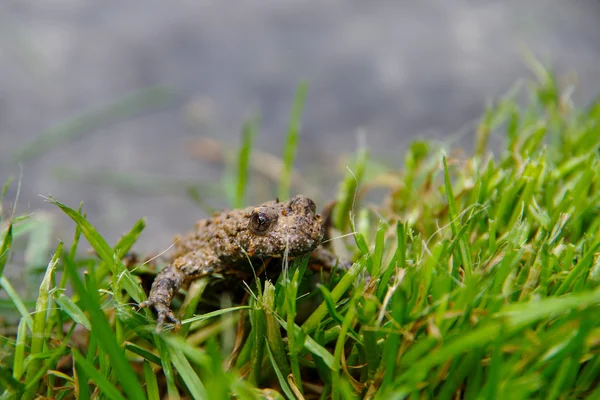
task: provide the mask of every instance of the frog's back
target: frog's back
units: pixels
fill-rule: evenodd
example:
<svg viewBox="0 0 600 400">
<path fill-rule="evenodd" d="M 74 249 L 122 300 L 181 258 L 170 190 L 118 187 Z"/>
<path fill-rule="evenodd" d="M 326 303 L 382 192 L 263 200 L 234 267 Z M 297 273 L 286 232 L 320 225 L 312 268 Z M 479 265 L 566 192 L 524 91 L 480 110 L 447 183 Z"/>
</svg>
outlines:
<svg viewBox="0 0 600 400">
<path fill-rule="evenodd" d="M 196 224 L 196 230 L 183 237 L 176 238 L 175 249 L 173 259 L 192 252 L 206 253 L 208 250 L 225 263 L 233 263 L 244 262 L 249 259 L 282 256 L 286 253 L 293 256 L 310 252 L 319 245 L 323 237 L 322 217 L 316 213 L 314 202 L 310 199 L 303 196 L 297 196 L 288 202 L 270 201 L 257 206 L 223 212 L 215 214 L 210 218 L 199 220 Z"/>
</svg>

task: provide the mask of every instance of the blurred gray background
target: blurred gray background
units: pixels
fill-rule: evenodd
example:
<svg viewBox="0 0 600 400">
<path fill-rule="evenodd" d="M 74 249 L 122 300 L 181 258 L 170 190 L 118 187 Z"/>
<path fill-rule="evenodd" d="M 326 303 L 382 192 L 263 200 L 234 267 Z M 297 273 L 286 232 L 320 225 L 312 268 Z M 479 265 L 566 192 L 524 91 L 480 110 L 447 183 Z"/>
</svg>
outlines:
<svg viewBox="0 0 600 400">
<path fill-rule="evenodd" d="M 73 226 L 38 194 L 50 194 L 74 208 L 83 200 L 90 220 L 112 243 L 142 216 L 148 217 L 148 225 L 137 250 L 159 251 L 169 246 L 173 233 L 185 231 L 206 213 L 188 195 L 189 186 L 196 187 L 203 202 L 215 207 L 226 205 L 222 187 L 223 155 L 236 154 L 243 120 L 260 112 L 262 122 L 255 149 L 256 161 L 269 170 L 269 154 L 280 156 L 296 86 L 304 79 L 309 85 L 297 164 L 303 182 L 293 188 L 313 195 L 321 206 L 335 191 L 335 184 L 344 171 L 340 157 L 357 148 L 357 130 L 366 131 L 366 144 L 383 163 L 400 166 L 407 143 L 414 138 L 443 138 L 459 135 L 468 149 L 472 123 L 479 116 L 487 100 L 499 97 L 520 78 L 533 79 L 521 56 L 525 48 L 560 75 L 575 72 L 582 83 L 572 99 L 584 106 L 600 91 L 600 2 L 591 0 L 553 1 L 358 1 L 274 0 L 229 2 L 213 0 L 75 1 L 4 0 L 0 4 L 0 183 L 12 175 L 23 179 L 17 211 L 54 215 L 59 237 L 69 242 Z M 249 202 L 270 199 L 274 194 L 270 186 L 255 177 Z M 7 199 L 13 201 L 17 189 L 14 183 Z"/>
</svg>

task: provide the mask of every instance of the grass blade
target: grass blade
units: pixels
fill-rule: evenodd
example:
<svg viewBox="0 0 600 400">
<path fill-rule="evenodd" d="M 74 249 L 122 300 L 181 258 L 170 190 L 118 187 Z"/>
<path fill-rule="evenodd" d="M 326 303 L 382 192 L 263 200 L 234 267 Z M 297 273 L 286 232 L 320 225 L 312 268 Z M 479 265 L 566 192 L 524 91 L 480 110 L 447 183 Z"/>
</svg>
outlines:
<svg viewBox="0 0 600 400">
<path fill-rule="evenodd" d="M 182 352 L 171 350 L 170 354 L 173 365 L 185 383 L 190 393 L 194 399 L 211 399 L 200 379 Z"/>
<path fill-rule="evenodd" d="M 146 388 L 147 396 L 148 400 L 159 400 L 160 398 L 157 379 L 149 363 L 146 360 L 144 363 L 144 377 L 146 384 Z"/>
<path fill-rule="evenodd" d="M 145 294 L 130 272 L 126 269 L 121 260 L 106 241 L 84 217 L 76 211 L 57 201 L 50 196 L 45 199 L 58 207 L 78 225 L 84 236 L 100 257 L 105 264 L 110 268 L 113 275 L 119 275 L 119 280 L 123 287 L 132 298 L 138 303 L 145 299 Z"/>
<path fill-rule="evenodd" d="M 237 174 L 237 181 L 235 194 L 232 202 L 235 208 L 242 208 L 245 204 L 245 194 L 249 175 L 251 154 L 254 139 L 258 131 L 260 122 L 260 117 L 256 117 L 253 119 L 245 122 L 242 131 L 242 145 L 239 151 L 238 157 Z"/>
<path fill-rule="evenodd" d="M 145 397 L 136 376 L 131 367 L 123 351 L 115 339 L 115 335 L 106 319 L 101 306 L 97 301 L 97 294 L 93 294 L 88 291 L 74 269 L 70 267 L 67 270 L 75 292 L 79 294 L 81 307 L 85 311 L 89 313 L 92 334 L 96 339 L 100 348 L 110 357 L 111 367 L 114 368 L 121 382 L 125 382 L 123 389 L 127 395 L 127 399 L 144 399 Z M 85 236 L 86 229 L 82 227 Z M 91 277 L 94 274 L 87 274 Z"/>
<path fill-rule="evenodd" d="M 61 241 L 57 247 L 55 254 L 49 264 L 39 289 L 33 321 L 32 337 L 31 342 L 30 355 L 34 356 L 42 353 L 49 337 L 46 333 L 46 327 L 49 299 L 49 292 L 51 288 L 52 277 L 59 260 L 63 245 Z M 41 359 L 34 359 L 27 365 L 26 378 L 29 388 L 24 394 L 23 399 L 29 399 L 34 397 L 37 386 L 35 377 L 40 376 L 41 368 Z"/>
<path fill-rule="evenodd" d="M 12 232 L 12 223 L 9 223 L 0 248 L 0 277 L 2 277 L 4 268 L 8 259 L 12 242 L 13 237 Z"/>
<path fill-rule="evenodd" d="M 19 312 L 22 318 L 25 322 L 30 330 L 33 331 L 33 320 L 28 309 L 23 301 L 16 291 L 7 279 L 3 275 L 0 279 L 0 285 L 6 292 L 8 296 L 11 300 L 15 307 Z"/>
<path fill-rule="evenodd" d="M 300 134 L 302 113 L 304 107 L 308 86 L 307 82 L 301 82 L 298 86 L 291 113 L 287 135 L 283 153 L 283 168 L 279 182 L 278 197 L 281 201 L 289 199 L 293 166 L 294 162 Z"/>
<path fill-rule="evenodd" d="M 345 292 L 352 286 L 366 265 L 366 256 L 365 256 L 351 267 L 340 281 L 331 292 L 331 299 L 336 302 L 340 299 Z M 309 334 L 317 329 L 322 319 L 327 315 L 328 311 L 326 302 L 323 302 L 310 316 L 304 323 L 302 326 L 302 330 Z"/>
<path fill-rule="evenodd" d="M 76 363 L 94 383 L 101 391 L 103 395 L 113 400 L 125 400 L 127 397 L 122 396 L 118 389 L 102 374 L 97 370 L 96 370 L 92 364 L 87 361 L 85 357 L 80 354 L 78 350 L 73 350 L 73 356 Z M 125 381 L 124 386 L 129 385 Z"/>
<path fill-rule="evenodd" d="M 452 188 L 451 180 L 448 168 L 446 157 L 443 156 L 444 177 L 445 187 L 449 210 L 450 223 L 454 237 L 457 237 L 461 229 L 459 217 L 457 211 L 455 199 Z M 470 253 L 468 249 L 468 244 L 464 236 L 459 239 L 459 244 L 460 254 L 467 279 L 470 278 L 472 271 L 472 265 Z"/>
</svg>

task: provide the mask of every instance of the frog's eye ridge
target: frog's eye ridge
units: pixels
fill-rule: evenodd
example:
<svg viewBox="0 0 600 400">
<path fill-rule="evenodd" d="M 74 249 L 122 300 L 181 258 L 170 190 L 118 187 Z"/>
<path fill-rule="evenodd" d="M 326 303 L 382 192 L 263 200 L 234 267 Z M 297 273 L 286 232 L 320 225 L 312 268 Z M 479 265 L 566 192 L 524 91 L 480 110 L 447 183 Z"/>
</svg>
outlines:
<svg viewBox="0 0 600 400">
<path fill-rule="evenodd" d="M 263 234 L 267 232 L 273 224 L 274 220 L 271 216 L 264 212 L 259 211 L 251 213 L 250 219 L 249 226 L 252 232 L 256 234 Z"/>
<path fill-rule="evenodd" d="M 307 199 L 309 209 L 314 215 L 316 212 L 316 205 L 312 199 Z"/>
</svg>

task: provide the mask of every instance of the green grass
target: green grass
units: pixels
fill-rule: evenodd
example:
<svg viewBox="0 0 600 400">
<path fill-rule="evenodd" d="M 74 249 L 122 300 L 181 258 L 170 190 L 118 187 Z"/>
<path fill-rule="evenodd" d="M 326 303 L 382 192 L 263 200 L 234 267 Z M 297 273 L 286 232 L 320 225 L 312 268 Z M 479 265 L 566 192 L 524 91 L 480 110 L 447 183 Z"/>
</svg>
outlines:
<svg viewBox="0 0 600 400">
<path fill-rule="evenodd" d="M 0 356 L 1 399 L 45 397 L 123 399 L 152 398 L 289 398 L 456 399 L 600 398 L 600 137 L 600 102 L 582 110 L 573 107 L 548 72 L 537 70 L 539 82 L 528 87 L 529 103 L 519 107 L 514 99 L 524 90 L 518 88 L 487 109 L 476 131 L 473 157 L 461 157 L 430 142 L 415 142 L 405 151 L 403 168 L 391 167 L 385 172 L 360 148 L 338 189 L 337 205 L 332 214 L 334 246 L 355 262 L 345 273 L 322 276 L 316 288 L 305 258 L 294 260 L 288 272 L 275 281 L 253 288 L 248 304 L 239 306 L 226 299 L 209 306 L 200 297 L 211 290 L 203 285 L 193 286 L 173 303 L 191 305 L 184 313 L 184 328 L 178 332 L 154 332 L 154 315 L 148 310 L 136 311 L 132 306 L 146 298 L 141 283 L 151 279 L 147 265 L 126 266 L 122 259 L 133 247 L 145 225 L 142 219 L 117 244 L 108 244 L 81 212 L 50 198 L 77 226 L 74 238 L 58 245 L 48 264 L 38 292 L 23 299 L 3 275 L 0 284 L 7 295 L 1 306 L 20 316 L 13 325 L 5 323 Z M 30 241 L 29 255 L 38 261 L 44 254 L 49 230 L 32 216 L 5 216 L 0 223 L 0 272 L 10 265 L 15 241 Z M 248 188 L 252 142 L 259 124 L 250 122 L 245 126 L 231 202 L 244 205 Z M 277 193 L 287 198 L 306 86 L 299 87 L 283 158 L 282 181 Z M 77 257 L 80 236 L 86 237 L 98 257 Z M 492 156 L 488 147 L 492 134 L 504 143 Z M 369 193 L 384 193 L 378 204 L 364 200 Z M 208 310 L 192 317 L 196 305 Z"/>
</svg>

